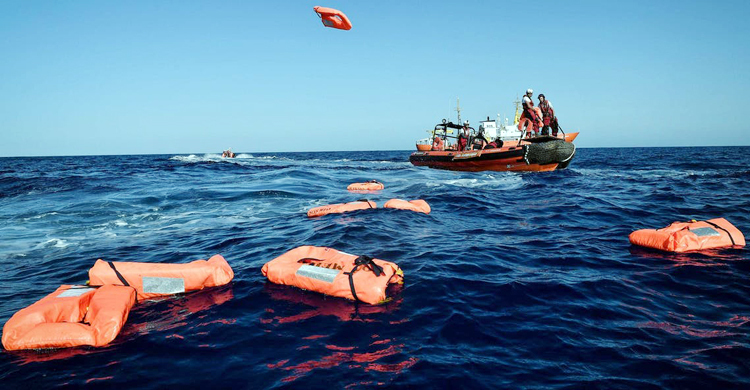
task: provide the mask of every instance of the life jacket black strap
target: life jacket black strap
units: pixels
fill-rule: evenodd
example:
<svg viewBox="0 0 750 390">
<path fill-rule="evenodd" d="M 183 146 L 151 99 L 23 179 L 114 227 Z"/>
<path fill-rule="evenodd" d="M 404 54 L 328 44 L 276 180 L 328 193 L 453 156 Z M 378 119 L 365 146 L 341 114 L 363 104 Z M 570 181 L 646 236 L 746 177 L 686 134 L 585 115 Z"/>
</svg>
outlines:
<svg viewBox="0 0 750 390">
<path fill-rule="evenodd" d="M 113 263 L 114 262 L 108 261 L 109 266 L 112 268 L 118 278 L 123 284 L 125 286 L 130 286 L 130 284 L 128 282 L 120 272 L 118 271 Z"/>
<path fill-rule="evenodd" d="M 118 271 L 113 263 L 114 262 L 108 261 L 109 266 L 112 268 L 118 278 L 123 284 L 125 286 L 131 287 L 132 288 L 136 291 L 136 295 L 135 302 L 138 303 L 138 293 L 137 289 L 129 284 L 122 274 Z"/>
<path fill-rule="evenodd" d="M 734 240 L 730 232 L 726 229 L 720 226 L 709 221 L 703 221 L 713 226 L 726 232 L 728 235 L 733 245 L 736 245 Z"/>
<path fill-rule="evenodd" d="M 373 208 L 373 207 L 369 200 L 367 199 L 360 199 L 356 201 L 361 202 L 365 202 L 369 204 L 367 205 L 371 208 Z"/>
<path fill-rule="evenodd" d="M 367 267 L 368 265 L 375 275 L 377 277 L 385 274 L 383 268 L 375 263 L 372 257 L 364 255 L 361 255 L 354 260 L 354 266 L 350 272 L 344 272 L 349 278 L 349 283 L 352 294 L 355 301 L 360 301 L 356 293 L 353 277 L 354 274 L 360 266 Z"/>
</svg>

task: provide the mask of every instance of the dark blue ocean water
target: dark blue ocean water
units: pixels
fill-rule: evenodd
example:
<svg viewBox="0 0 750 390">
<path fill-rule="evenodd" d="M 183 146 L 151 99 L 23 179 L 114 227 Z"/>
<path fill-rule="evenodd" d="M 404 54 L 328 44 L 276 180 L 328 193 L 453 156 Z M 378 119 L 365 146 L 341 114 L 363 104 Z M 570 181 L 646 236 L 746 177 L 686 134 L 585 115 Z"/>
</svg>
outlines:
<svg viewBox="0 0 750 390">
<path fill-rule="evenodd" d="M 151 389 L 178 388 L 580 388 L 750 388 L 750 253 L 747 248 L 678 255 L 631 248 L 626 236 L 635 229 L 663 227 L 676 220 L 726 218 L 746 233 L 750 232 L 750 147 L 690 148 L 580 149 L 568 170 L 547 173 L 453 172 L 411 167 L 407 152 L 254 153 L 223 161 L 218 155 L 169 155 L 26 158 L 0 158 L 0 323 L 63 284 L 84 283 L 95 260 L 181 263 L 221 253 L 237 274 L 230 286 L 137 304 L 117 340 L 105 348 L 80 348 L 51 352 L 0 352 L 1 388 L 101 387 Z M 352 254 L 365 254 L 398 263 L 405 272 L 406 282 L 392 303 L 374 307 L 267 283 L 259 270 L 264 263 L 299 245 L 329 246 Z M 433 207 L 430 215 L 387 209 L 368 210 L 308 220 L 304 212 L 311 207 L 363 198 L 344 190 L 348 184 L 374 178 L 386 184 L 385 191 L 365 196 L 381 205 L 390 198 L 424 199 Z"/>
</svg>

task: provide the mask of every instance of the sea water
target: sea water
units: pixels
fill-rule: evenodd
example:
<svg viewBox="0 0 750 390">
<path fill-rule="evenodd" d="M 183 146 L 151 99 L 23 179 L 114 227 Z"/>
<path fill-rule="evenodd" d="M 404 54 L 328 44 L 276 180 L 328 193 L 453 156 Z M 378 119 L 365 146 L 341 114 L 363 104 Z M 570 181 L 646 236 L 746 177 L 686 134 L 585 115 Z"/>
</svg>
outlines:
<svg viewBox="0 0 750 390">
<path fill-rule="evenodd" d="M 83 284 L 95 260 L 182 263 L 221 253 L 235 270 L 235 280 L 228 286 L 138 303 L 116 340 L 106 347 L 0 353 L 1 388 L 101 387 L 151 389 L 178 388 L 604 388 L 750 388 L 750 254 L 747 249 L 730 249 L 688 254 L 668 254 L 631 247 L 626 236 L 635 229 L 664 227 L 674 221 L 723 217 L 750 234 L 750 147 L 714 147 L 710 148 L 647 148 L 579 149 L 569 169 L 546 173 L 456 172 L 412 167 L 408 151 L 303 153 L 239 153 L 236 159 L 224 159 L 218 154 L 1 158 L 0 166 L 0 324 L 63 284 Z M 373 307 L 267 282 L 260 272 L 262 264 L 300 245 L 325 246 L 395 262 L 405 271 L 405 283 L 391 303 Z M 383 204 L 390 198 L 425 199 L 433 209 L 429 215 L 383 208 L 308 219 L 305 212 L 312 207 L 364 198 Z M 347 184 L 374 179 L 386 184 L 384 190 L 366 195 L 346 192 Z"/>
</svg>

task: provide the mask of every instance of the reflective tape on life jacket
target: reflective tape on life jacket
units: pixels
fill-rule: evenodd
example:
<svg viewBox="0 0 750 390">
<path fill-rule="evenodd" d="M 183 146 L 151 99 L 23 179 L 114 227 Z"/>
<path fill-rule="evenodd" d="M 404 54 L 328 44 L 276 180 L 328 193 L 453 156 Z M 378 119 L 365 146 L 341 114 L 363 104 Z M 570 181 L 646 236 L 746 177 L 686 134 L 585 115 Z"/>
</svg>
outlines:
<svg viewBox="0 0 750 390">
<path fill-rule="evenodd" d="M 389 299 L 386 295 L 386 290 L 389 284 L 403 283 L 403 271 L 394 263 L 365 256 L 356 256 L 325 247 L 303 246 L 289 251 L 265 264 L 262 268 L 262 273 L 271 282 L 279 284 L 288 285 L 329 295 L 372 304 L 384 303 Z"/>
<path fill-rule="evenodd" d="M 57 290 L 31 305 L 15 313 L 3 327 L 2 343 L 6 350 L 57 348 L 80 346 L 103 346 L 111 342 L 119 333 L 126 321 L 130 310 L 135 303 L 136 291 L 131 287 L 107 285 L 99 288 L 80 286 L 62 285 Z"/>
<path fill-rule="evenodd" d="M 375 191 L 384 189 L 384 185 L 376 180 L 372 180 L 367 182 L 361 183 L 353 183 L 348 186 L 346 190 L 353 191 Z"/>
<path fill-rule="evenodd" d="M 632 244 L 672 252 L 680 252 L 737 246 L 745 246 L 745 236 L 734 226 L 724 218 L 718 218 L 705 221 L 675 222 L 663 229 L 644 229 L 635 231 L 630 234 L 629 239 Z"/>
<path fill-rule="evenodd" d="M 367 200 L 361 200 L 342 204 L 335 204 L 316 207 L 308 210 L 307 215 L 309 218 L 318 217 L 334 213 L 341 213 L 358 210 L 377 208 L 377 204 L 375 202 Z"/>
<path fill-rule="evenodd" d="M 405 210 L 409 210 L 422 213 L 429 214 L 431 210 L 429 204 L 425 201 L 420 199 L 416 200 L 408 201 L 400 199 L 392 199 L 385 203 L 384 208 L 389 208 Z"/>
<path fill-rule="evenodd" d="M 234 274 L 232 269 L 224 258 L 220 255 L 214 255 L 208 260 L 197 260 L 189 263 L 179 264 L 155 263 L 120 262 L 109 262 L 99 259 L 89 271 L 90 286 L 97 286 L 110 284 L 131 286 L 137 290 L 139 299 L 144 299 L 198 290 L 208 287 L 214 287 L 228 284 L 233 278 Z"/>
</svg>

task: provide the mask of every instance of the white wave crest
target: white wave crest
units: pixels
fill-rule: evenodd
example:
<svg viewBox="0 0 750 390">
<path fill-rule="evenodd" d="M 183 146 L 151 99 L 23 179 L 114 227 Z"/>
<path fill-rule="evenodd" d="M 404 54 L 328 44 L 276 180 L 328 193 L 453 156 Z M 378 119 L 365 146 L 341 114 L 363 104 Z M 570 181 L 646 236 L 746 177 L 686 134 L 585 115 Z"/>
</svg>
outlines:
<svg viewBox="0 0 750 390">
<path fill-rule="evenodd" d="M 51 239 L 44 242 L 38 245 L 37 245 L 35 249 L 52 248 L 52 247 L 57 248 L 65 248 L 71 245 L 69 242 L 63 239 L 58 239 L 54 238 L 56 239 Z"/>
</svg>

